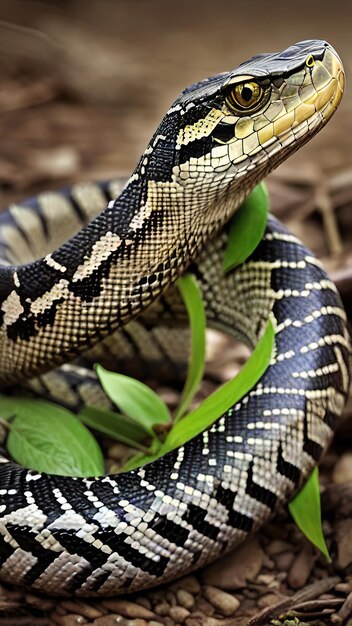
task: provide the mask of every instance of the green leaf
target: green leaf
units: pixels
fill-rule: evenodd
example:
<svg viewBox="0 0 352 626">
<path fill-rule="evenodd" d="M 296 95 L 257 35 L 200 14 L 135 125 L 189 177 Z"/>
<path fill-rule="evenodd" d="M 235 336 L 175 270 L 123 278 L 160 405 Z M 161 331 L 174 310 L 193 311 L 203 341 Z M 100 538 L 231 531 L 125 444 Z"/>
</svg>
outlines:
<svg viewBox="0 0 352 626">
<path fill-rule="evenodd" d="M 129 417 L 147 431 L 149 435 L 155 438 L 154 425 L 163 425 L 171 423 L 171 417 L 167 406 L 156 393 L 143 383 L 130 377 L 106 370 L 100 365 L 96 365 L 96 371 L 103 389 L 109 398 Z"/>
<path fill-rule="evenodd" d="M 188 315 L 191 332 L 191 349 L 186 381 L 183 390 L 180 404 L 175 416 L 174 423 L 176 423 L 185 413 L 192 399 L 198 388 L 204 373 L 205 363 L 205 341 L 206 319 L 202 296 L 200 289 L 196 280 L 190 273 L 178 278 L 177 285 L 186 307 Z"/>
<path fill-rule="evenodd" d="M 236 377 L 226 383 L 207 398 L 195 409 L 178 422 L 171 430 L 157 453 L 153 455 L 139 455 L 131 459 L 121 471 L 127 471 L 149 463 L 184 444 L 189 440 L 196 436 L 209 427 L 232 406 L 238 402 L 243 396 L 251 390 L 267 369 L 274 348 L 275 332 L 274 322 L 269 318 L 267 326 L 264 333 L 250 357 L 242 369 Z"/>
<path fill-rule="evenodd" d="M 145 453 L 148 452 L 148 448 L 140 443 L 150 436 L 142 426 L 123 415 L 112 411 L 98 409 L 94 407 L 85 407 L 77 416 L 80 421 L 90 428 L 119 441 L 129 446 L 137 448 Z"/>
<path fill-rule="evenodd" d="M 102 453 L 94 437 L 77 419 L 74 415 L 65 409 L 54 404 L 40 400 L 7 398 L 0 397 L 0 415 L 16 415 L 10 425 L 10 430 L 7 442 L 7 449 L 15 461 L 28 468 L 36 471 L 68 476 L 79 476 L 83 477 L 104 475 L 104 461 Z"/>
<path fill-rule="evenodd" d="M 295 522 L 301 531 L 311 542 L 326 558 L 330 563 L 331 559 L 324 538 L 321 519 L 321 509 L 319 483 L 319 476 L 318 467 L 316 466 L 305 484 L 288 505 L 289 510 Z"/>
<path fill-rule="evenodd" d="M 263 237 L 266 227 L 269 209 L 268 193 L 265 184 L 262 182 L 252 191 L 232 217 L 231 222 L 227 245 L 224 255 L 223 262 L 223 269 L 224 273 L 228 272 L 245 261 L 256 248 Z"/>
<path fill-rule="evenodd" d="M 211 426 L 215 420 L 225 413 L 228 409 L 239 401 L 245 394 L 249 392 L 263 374 L 268 367 L 274 346 L 275 330 L 272 322 L 269 320 L 265 331 L 253 352 L 237 376 L 223 385 L 204 400 L 197 408 L 192 411 L 180 422 L 173 427 L 166 439 L 163 446 L 163 453 L 167 452 L 182 445 L 187 441 Z"/>
</svg>

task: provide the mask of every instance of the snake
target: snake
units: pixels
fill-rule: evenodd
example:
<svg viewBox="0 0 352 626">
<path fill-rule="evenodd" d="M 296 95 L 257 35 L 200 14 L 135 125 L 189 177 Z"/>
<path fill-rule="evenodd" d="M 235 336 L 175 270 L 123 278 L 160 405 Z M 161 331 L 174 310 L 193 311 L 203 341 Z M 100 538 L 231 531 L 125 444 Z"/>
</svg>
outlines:
<svg viewBox="0 0 352 626">
<path fill-rule="evenodd" d="M 80 183 L 59 191 L 45 192 L 6 209 L 0 216 L 0 383 L 5 392 L 20 385 L 47 392 L 58 383 L 56 395 L 68 403 L 89 403 L 89 381 L 84 381 L 84 369 L 71 363 L 87 354 L 115 355 L 118 362 L 141 355 L 148 362 L 172 359 L 172 332 L 181 333 L 186 314 L 174 283 L 186 270 L 199 283 L 209 326 L 240 339 L 253 350 L 271 317 L 275 327 L 274 348 L 268 368 L 253 388 L 199 435 L 168 454 L 144 466 L 125 473 L 86 478 L 52 475 L 19 466 L 2 450 L 0 460 L 0 578 L 6 582 L 54 595 L 105 596 L 134 592 L 165 583 L 214 561 L 258 530 L 303 485 L 331 441 L 349 391 L 351 346 L 345 313 L 336 288 L 315 256 L 272 215 L 259 245 L 246 261 L 225 275 L 221 264 L 229 236 L 229 220 L 257 184 L 272 170 L 315 135 L 336 111 L 344 91 L 344 70 L 337 52 L 325 41 L 311 40 L 297 43 L 282 51 L 257 55 L 230 71 L 215 75 L 186 88 L 168 110 L 127 182 Z"/>
</svg>

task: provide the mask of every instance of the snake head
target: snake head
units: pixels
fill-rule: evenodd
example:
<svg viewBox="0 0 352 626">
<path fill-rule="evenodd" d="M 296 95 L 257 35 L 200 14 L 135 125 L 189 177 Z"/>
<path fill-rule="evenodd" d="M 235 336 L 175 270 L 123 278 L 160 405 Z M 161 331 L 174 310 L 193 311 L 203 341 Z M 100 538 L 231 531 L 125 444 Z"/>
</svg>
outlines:
<svg viewBox="0 0 352 626">
<path fill-rule="evenodd" d="M 344 86 L 344 72 L 340 58 L 332 47 L 325 41 L 302 41 L 281 52 L 264 54 L 252 58 L 232 71 L 209 78 L 186 89 L 173 104 L 158 131 L 169 142 L 173 141 L 172 183 L 187 194 L 207 195 L 207 199 L 214 194 L 219 199 L 231 196 L 231 212 L 266 174 L 317 133 L 335 111 L 342 97 Z"/>
</svg>

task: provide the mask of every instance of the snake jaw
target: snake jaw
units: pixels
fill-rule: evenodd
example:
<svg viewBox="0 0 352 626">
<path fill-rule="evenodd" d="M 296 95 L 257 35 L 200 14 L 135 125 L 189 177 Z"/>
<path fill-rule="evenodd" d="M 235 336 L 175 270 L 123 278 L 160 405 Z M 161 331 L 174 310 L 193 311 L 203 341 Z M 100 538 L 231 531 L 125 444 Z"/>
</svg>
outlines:
<svg viewBox="0 0 352 626">
<path fill-rule="evenodd" d="M 341 101 L 344 92 L 345 84 L 345 74 L 342 62 L 334 50 L 328 49 L 327 53 L 330 57 L 329 62 L 331 66 L 331 75 L 332 77 L 331 84 L 323 88 L 321 96 L 323 100 L 325 96 L 325 104 L 323 103 L 322 109 L 325 105 L 325 109 L 322 111 L 322 115 L 325 121 L 328 121 L 336 111 Z"/>
</svg>

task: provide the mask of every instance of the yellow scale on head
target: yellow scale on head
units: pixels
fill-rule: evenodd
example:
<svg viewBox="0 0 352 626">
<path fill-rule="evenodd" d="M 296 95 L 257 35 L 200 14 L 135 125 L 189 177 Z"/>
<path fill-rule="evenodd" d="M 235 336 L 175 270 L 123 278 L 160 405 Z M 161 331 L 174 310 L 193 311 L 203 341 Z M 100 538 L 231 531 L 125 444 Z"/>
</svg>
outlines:
<svg viewBox="0 0 352 626">
<path fill-rule="evenodd" d="M 331 116 L 341 98 L 344 86 L 344 73 L 337 57 L 330 50 L 326 50 L 323 62 L 311 54 L 307 57 L 305 65 L 299 70 L 285 77 L 280 88 L 275 88 L 267 81 L 263 82 L 250 75 L 235 76 L 228 85 L 225 102 L 221 109 L 212 108 L 204 118 L 178 131 L 177 146 L 186 145 L 193 141 L 209 136 L 220 122 L 234 126 L 234 134 L 232 138 L 224 140 L 215 136 L 214 140 L 217 144 L 230 146 L 230 158 L 234 164 L 255 153 L 268 144 L 275 138 L 282 136 L 283 140 L 299 125 L 323 109 L 323 118 Z M 216 151 L 213 156 L 219 157 Z"/>
</svg>

